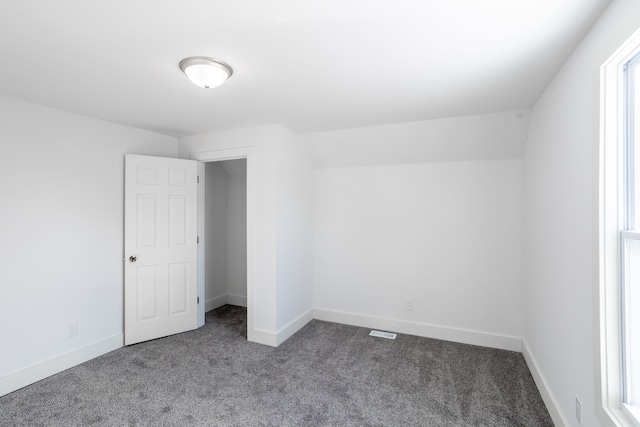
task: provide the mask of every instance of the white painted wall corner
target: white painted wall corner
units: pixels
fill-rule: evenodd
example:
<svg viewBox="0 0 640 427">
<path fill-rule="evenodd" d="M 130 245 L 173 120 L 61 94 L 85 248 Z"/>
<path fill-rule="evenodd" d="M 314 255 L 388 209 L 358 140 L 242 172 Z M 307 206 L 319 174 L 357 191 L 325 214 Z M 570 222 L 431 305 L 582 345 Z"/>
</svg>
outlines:
<svg viewBox="0 0 640 427">
<path fill-rule="evenodd" d="M 226 297 L 226 303 L 232 305 L 244 307 L 247 307 L 247 297 L 245 296 L 228 294 Z"/>
<path fill-rule="evenodd" d="M 207 312 L 223 306 L 228 303 L 228 297 L 227 295 L 223 295 L 221 296 L 209 299 L 208 298 L 205 302 L 205 312 Z"/>
<path fill-rule="evenodd" d="M 251 336 L 250 341 L 274 347 L 278 346 L 292 336 L 309 322 L 314 319 L 314 309 L 310 309 L 290 322 L 282 328 L 275 332 L 266 330 L 258 329 L 248 330 L 248 334 Z"/>
<path fill-rule="evenodd" d="M 289 323 L 279 330 L 276 334 L 276 346 L 280 345 L 308 323 L 314 319 L 314 309 L 310 309 Z"/>
</svg>

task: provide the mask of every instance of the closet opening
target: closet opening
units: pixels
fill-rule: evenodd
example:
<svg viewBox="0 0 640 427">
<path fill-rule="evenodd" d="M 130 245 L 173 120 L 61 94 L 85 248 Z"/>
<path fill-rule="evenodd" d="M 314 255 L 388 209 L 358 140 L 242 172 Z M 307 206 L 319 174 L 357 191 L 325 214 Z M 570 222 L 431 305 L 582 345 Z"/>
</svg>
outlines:
<svg viewBox="0 0 640 427">
<path fill-rule="evenodd" d="M 247 158 L 229 160 L 204 162 L 204 238 L 201 242 L 204 246 L 204 278 L 205 318 L 216 313 L 209 313 L 216 309 L 225 315 L 243 316 L 246 323 L 247 293 Z M 243 335 L 247 337 L 246 328 Z M 237 308 L 244 306 L 245 310 Z"/>
</svg>

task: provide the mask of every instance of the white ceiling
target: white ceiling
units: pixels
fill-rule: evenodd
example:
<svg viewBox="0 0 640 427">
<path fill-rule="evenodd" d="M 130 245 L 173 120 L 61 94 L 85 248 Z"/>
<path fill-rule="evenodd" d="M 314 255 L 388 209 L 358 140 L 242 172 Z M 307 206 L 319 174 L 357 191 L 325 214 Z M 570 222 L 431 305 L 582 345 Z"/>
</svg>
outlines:
<svg viewBox="0 0 640 427">
<path fill-rule="evenodd" d="M 274 123 L 302 132 L 330 130 L 531 108 L 562 63 L 610 0 L 224 0 L 120 0 L 98 1 L 76 0 L 0 0 L 0 93 L 102 119 L 177 136 Z M 231 64 L 235 74 L 220 88 L 203 90 L 190 83 L 177 67 L 180 60 L 189 56 L 211 56 Z"/>
</svg>

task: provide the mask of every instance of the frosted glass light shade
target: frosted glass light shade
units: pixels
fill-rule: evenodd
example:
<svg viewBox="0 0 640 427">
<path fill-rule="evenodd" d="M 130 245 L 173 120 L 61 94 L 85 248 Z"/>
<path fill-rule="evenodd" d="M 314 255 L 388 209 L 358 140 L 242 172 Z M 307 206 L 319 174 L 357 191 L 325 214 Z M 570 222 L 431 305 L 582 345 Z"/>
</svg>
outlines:
<svg viewBox="0 0 640 427">
<path fill-rule="evenodd" d="M 198 86 L 206 89 L 220 86 L 234 73 L 229 65 L 221 61 L 215 59 L 204 57 L 191 57 L 183 60 L 179 63 L 180 68 L 193 83 Z"/>
</svg>

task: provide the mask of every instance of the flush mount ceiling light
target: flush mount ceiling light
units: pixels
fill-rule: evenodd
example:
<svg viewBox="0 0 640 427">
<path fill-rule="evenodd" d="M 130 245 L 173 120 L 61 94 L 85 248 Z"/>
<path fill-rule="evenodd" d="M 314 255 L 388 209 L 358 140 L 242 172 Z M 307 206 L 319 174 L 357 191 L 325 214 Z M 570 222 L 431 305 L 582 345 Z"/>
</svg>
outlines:
<svg viewBox="0 0 640 427">
<path fill-rule="evenodd" d="M 221 85 L 233 74 L 233 70 L 228 64 L 216 59 L 205 57 L 190 57 L 182 60 L 179 64 L 179 67 L 194 84 L 205 89 L 217 87 Z"/>
</svg>

